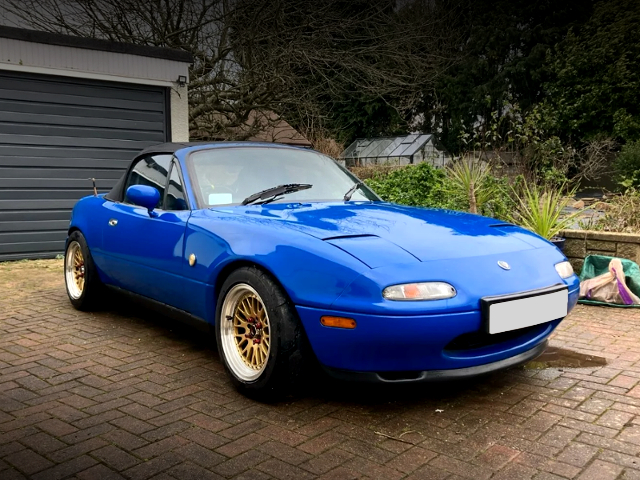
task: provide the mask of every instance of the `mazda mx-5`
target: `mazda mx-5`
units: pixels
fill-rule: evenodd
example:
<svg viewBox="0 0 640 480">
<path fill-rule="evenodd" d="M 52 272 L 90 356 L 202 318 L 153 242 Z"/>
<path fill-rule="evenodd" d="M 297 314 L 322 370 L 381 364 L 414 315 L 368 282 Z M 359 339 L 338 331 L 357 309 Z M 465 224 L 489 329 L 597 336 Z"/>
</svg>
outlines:
<svg viewBox="0 0 640 480">
<path fill-rule="evenodd" d="M 543 351 L 549 336 L 578 300 L 579 281 L 563 253 L 545 239 L 510 223 L 457 211 L 411 207 L 384 202 L 369 188 L 332 159 L 315 151 L 274 144 L 221 142 L 206 144 L 164 144 L 141 151 L 110 193 L 85 197 L 76 204 L 71 219 L 65 255 L 65 277 L 68 296 L 76 309 L 93 309 L 105 286 L 138 299 L 192 325 L 214 331 L 220 357 L 234 384 L 245 393 L 263 397 L 283 391 L 295 383 L 311 361 L 336 378 L 372 382 L 415 382 L 469 377 L 503 369 L 533 359 Z"/>
</svg>

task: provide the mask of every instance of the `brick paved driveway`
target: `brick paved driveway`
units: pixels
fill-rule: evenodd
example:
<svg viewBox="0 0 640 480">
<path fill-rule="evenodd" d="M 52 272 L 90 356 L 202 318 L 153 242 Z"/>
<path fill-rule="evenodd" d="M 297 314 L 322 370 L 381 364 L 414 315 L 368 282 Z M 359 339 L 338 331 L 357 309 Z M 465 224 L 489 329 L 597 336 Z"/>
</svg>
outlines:
<svg viewBox="0 0 640 480">
<path fill-rule="evenodd" d="M 350 389 L 342 385 L 326 384 L 287 402 L 267 406 L 241 397 L 231 388 L 216 354 L 199 334 L 116 300 L 110 309 L 93 315 L 73 311 L 65 297 L 60 260 L 0 264 L 0 478 L 165 479 L 249 478 L 254 479 L 356 478 L 495 479 L 640 479 L 640 311 L 579 307 L 564 324 L 551 343 L 608 358 L 606 367 L 574 369 L 520 369 L 459 385 L 396 389 Z"/>
</svg>

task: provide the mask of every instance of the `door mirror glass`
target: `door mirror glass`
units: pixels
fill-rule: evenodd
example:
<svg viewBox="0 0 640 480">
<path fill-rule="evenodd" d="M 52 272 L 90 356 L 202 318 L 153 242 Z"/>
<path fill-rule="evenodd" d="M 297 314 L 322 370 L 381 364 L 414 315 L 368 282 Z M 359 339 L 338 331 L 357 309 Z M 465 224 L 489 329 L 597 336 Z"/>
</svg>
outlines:
<svg viewBox="0 0 640 480">
<path fill-rule="evenodd" d="M 125 198 L 127 202 L 146 208 L 151 216 L 157 216 L 157 213 L 153 212 L 160 199 L 160 193 L 156 188 L 145 185 L 132 185 L 127 189 Z"/>
</svg>

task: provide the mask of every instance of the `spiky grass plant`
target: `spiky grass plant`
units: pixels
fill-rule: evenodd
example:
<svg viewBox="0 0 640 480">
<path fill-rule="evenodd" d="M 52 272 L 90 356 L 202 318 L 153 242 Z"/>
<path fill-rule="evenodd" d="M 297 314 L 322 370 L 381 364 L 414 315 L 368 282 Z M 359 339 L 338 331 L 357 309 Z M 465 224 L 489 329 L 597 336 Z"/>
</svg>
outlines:
<svg viewBox="0 0 640 480">
<path fill-rule="evenodd" d="M 449 165 L 446 169 L 447 175 L 455 189 L 466 197 L 469 202 L 469 213 L 478 213 L 478 209 L 487 201 L 489 200 L 494 192 L 487 188 L 487 183 L 490 173 L 490 168 L 487 163 L 476 161 L 470 156 L 465 156 Z"/>
<path fill-rule="evenodd" d="M 545 188 L 532 183 L 523 182 L 518 190 L 514 192 L 518 201 L 516 209 L 511 220 L 529 230 L 547 239 L 557 236 L 559 232 L 571 225 L 580 211 L 569 214 L 563 212 L 566 207 L 570 205 L 575 190 L 564 195 L 562 189 Z"/>
</svg>

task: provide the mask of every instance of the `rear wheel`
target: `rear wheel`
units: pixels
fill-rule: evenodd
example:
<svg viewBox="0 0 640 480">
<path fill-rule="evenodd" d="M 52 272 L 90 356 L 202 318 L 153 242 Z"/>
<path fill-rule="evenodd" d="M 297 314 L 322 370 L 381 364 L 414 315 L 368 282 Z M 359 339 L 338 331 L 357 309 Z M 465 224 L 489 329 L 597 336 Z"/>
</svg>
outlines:
<svg viewBox="0 0 640 480">
<path fill-rule="evenodd" d="M 73 306 L 79 310 L 90 310 L 96 307 L 98 303 L 99 294 L 102 286 L 94 263 L 89 250 L 85 239 L 82 233 L 78 231 L 73 231 L 69 237 L 65 254 L 64 264 L 65 276 L 65 283 L 68 296 Z"/>
<path fill-rule="evenodd" d="M 294 308 L 283 290 L 269 275 L 255 267 L 243 267 L 231 273 L 222 286 L 218 299 L 216 326 L 216 337 L 220 356 L 234 384 L 242 393 L 267 400 L 283 395 L 294 385 L 299 384 L 303 374 L 304 367 L 303 348 L 305 339 L 303 330 Z"/>
</svg>

